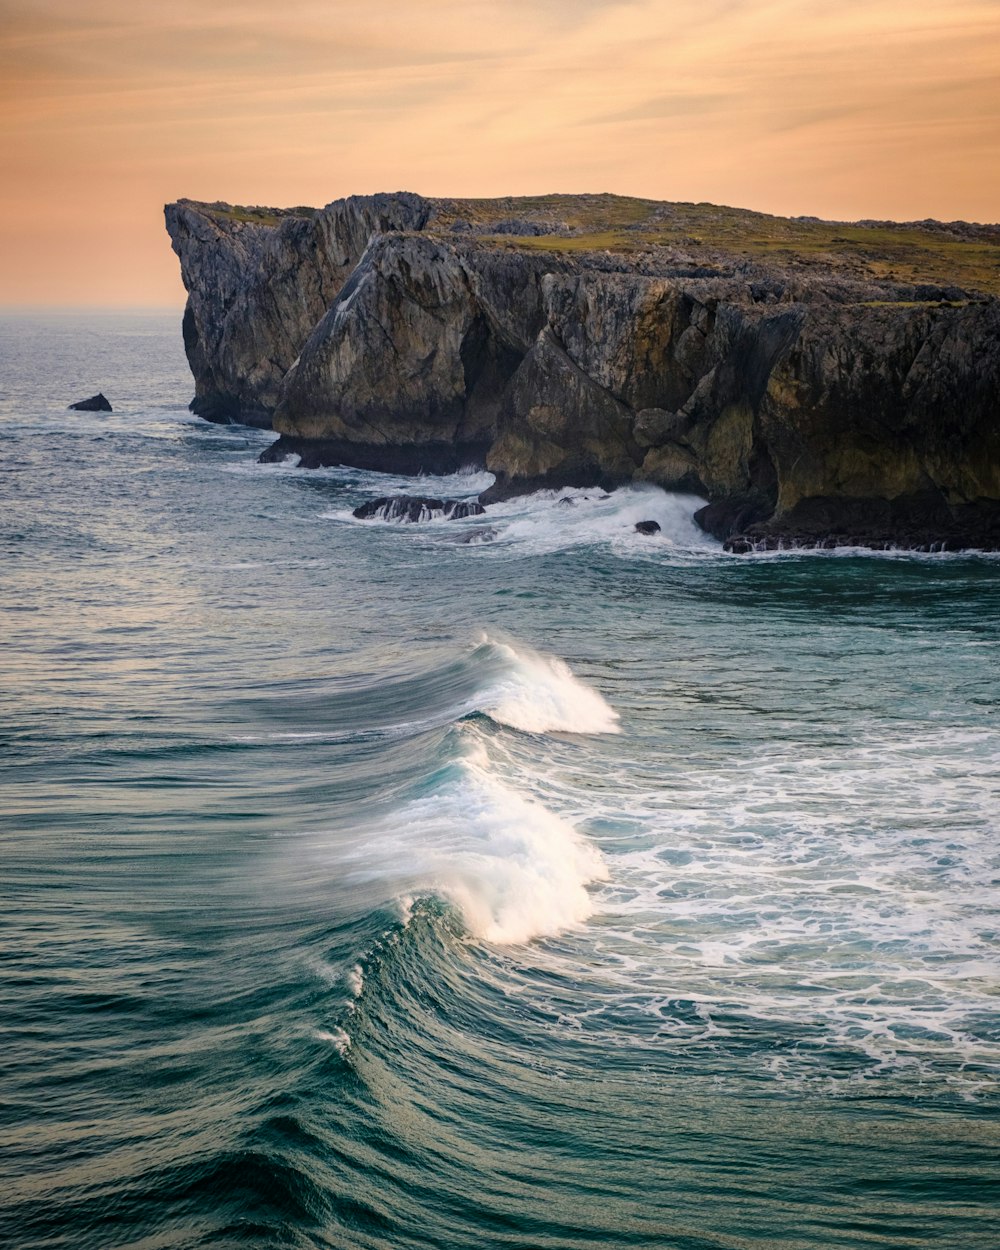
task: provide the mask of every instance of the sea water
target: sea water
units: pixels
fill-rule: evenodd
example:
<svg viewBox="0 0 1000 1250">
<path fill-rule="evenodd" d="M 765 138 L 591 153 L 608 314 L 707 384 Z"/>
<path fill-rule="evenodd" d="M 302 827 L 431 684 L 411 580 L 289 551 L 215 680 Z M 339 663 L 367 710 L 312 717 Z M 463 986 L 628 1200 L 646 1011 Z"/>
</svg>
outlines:
<svg viewBox="0 0 1000 1250">
<path fill-rule="evenodd" d="M 193 419 L 177 313 L 5 316 L 0 323 L 0 717 L 2 788 L 0 1239 L 16 1248 L 330 1247 L 338 1250 L 853 1247 L 997 1247 L 1000 1169 L 998 561 L 994 556 L 842 552 L 728 556 L 691 521 L 699 500 L 646 488 L 545 492 L 488 508 L 486 516 L 410 524 L 353 519 L 356 504 L 394 491 L 471 498 L 492 480 L 480 471 L 414 481 L 350 469 L 256 464 L 273 434 Z M 103 389 L 113 414 L 69 413 L 67 403 Z"/>
</svg>

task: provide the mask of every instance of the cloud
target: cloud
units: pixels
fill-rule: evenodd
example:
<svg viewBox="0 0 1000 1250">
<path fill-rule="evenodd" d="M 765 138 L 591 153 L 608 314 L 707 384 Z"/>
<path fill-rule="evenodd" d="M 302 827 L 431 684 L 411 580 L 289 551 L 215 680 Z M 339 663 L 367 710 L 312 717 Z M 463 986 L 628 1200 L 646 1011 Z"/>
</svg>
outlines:
<svg viewBox="0 0 1000 1250">
<path fill-rule="evenodd" d="M 169 7 L 147 0 L 0 0 L 0 155 L 7 182 L 0 212 L 0 244 L 13 259 L 0 276 L 0 300 L 89 281 L 110 297 L 139 290 L 149 273 L 173 299 L 180 292 L 161 233 L 159 204 L 179 195 L 259 203 L 324 203 L 340 194 L 406 186 L 432 194 L 486 194 L 598 189 L 690 200 L 710 199 L 780 212 L 843 216 L 995 216 L 1000 188 L 1000 85 L 1000 7 L 992 0 L 504 0 L 381 0 L 287 0 L 173 0 Z M 119 264 L 105 247 L 99 276 L 87 268 L 105 224 L 99 212 L 77 210 L 81 199 L 121 217 L 118 234 L 135 239 Z"/>
<path fill-rule="evenodd" d="M 719 110 L 732 101 L 733 96 L 722 93 L 692 93 L 688 94 L 664 95 L 641 101 L 629 108 L 588 118 L 584 124 L 611 124 L 620 122 L 645 121 L 694 116 Z"/>
</svg>

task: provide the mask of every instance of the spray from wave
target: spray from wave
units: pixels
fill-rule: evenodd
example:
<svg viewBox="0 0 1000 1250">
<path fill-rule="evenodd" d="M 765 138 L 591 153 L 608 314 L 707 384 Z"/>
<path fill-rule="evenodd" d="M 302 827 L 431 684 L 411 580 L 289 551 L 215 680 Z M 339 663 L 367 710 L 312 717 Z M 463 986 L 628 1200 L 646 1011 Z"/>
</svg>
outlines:
<svg viewBox="0 0 1000 1250">
<path fill-rule="evenodd" d="M 602 735 L 619 733 L 618 714 L 560 658 L 539 653 L 522 643 L 485 635 L 460 652 L 436 650 L 434 665 L 419 665 L 411 655 L 403 670 L 390 675 L 352 675 L 280 711 L 300 737 L 303 724 L 322 726 L 321 738 L 307 738 L 307 749 L 319 750 L 325 738 L 354 762 L 339 767 L 322 799 L 326 825 L 320 834 L 306 834 L 305 864 L 316 852 L 361 909 L 381 909 L 404 900 L 443 899 L 470 935 L 495 943 L 521 943 L 577 925 L 591 915 L 590 885 L 607 877 L 602 854 L 565 814 L 579 808 L 560 788 L 560 772 L 551 765 L 553 749 L 578 754 L 576 744 L 541 742 L 542 735 Z M 353 1004 L 362 997 L 366 972 L 361 963 L 340 973 Z"/>
<path fill-rule="evenodd" d="M 499 553 L 505 550 L 531 556 L 582 547 L 611 545 L 612 550 L 627 557 L 675 552 L 717 553 L 721 546 L 698 528 L 692 516 L 706 502 L 697 496 L 667 492 L 655 486 L 645 484 L 621 487 L 608 493 L 571 487 L 559 492 L 545 490 L 486 507 L 486 519 L 496 530 L 495 542 L 489 545 Z M 660 529 L 653 536 L 636 533 L 636 524 L 654 520 Z"/>
<path fill-rule="evenodd" d="M 566 663 L 557 657 L 543 655 L 522 644 L 515 645 L 492 639 L 484 633 L 481 644 L 503 667 L 503 673 L 477 701 L 477 708 L 497 723 L 521 731 L 538 734 L 561 732 L 581 734 L 620 733 L 619 716 L 597 692 L 576 678 Z"/>
<path fill-rule="evenodd" d="M 393 830 L 383 829 L 377 843 L 386 870 L 404 877 L 408 894 L 437 893 L 454 904 L 468 933 L 493 943 L 520 943 L 566 929 L 587 919 L 593 908 L 587 885 L 607 878 L 602 854 L 567 821 L 496 777 L 486 750 L 472 735 L 464 735 L 461 753 L 443 772 L 442 780 L 426 795 L 413 800 L 394 816 Z"/>
</svg>

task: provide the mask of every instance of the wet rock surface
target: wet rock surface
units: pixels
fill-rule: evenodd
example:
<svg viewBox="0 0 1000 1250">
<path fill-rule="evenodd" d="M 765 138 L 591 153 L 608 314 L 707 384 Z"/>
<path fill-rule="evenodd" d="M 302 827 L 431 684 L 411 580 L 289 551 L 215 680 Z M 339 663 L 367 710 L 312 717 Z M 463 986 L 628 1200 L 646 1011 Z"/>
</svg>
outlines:
<svg viewBox="0 0 1000 1250">
<path fill-rule="evenodd" d="M 455 520 L 484 514 L 485 509 L 477 500 L 449 500 L 437 498 L 400 495 L 376 498 L 361 505 L 352 511 L 356 519 L 373 519 L 390 520 L 414 523 L 439 518 Z"/>
<path fill-rule="evenodd" d="M 259 454 L 258 463 L 281 463 L 291 456 L 297 456 L 301 467 L 308 469 L 340 465 L 369 469 L 405 476 L 454 473 L 472 465 L 483 463 L 488 445 L 482 442 L 459 444 L 443 442 L 430 442 L 419 444 L 377 444 L 331 439 L 309 439 L 283 435 Z"/>
</svg>

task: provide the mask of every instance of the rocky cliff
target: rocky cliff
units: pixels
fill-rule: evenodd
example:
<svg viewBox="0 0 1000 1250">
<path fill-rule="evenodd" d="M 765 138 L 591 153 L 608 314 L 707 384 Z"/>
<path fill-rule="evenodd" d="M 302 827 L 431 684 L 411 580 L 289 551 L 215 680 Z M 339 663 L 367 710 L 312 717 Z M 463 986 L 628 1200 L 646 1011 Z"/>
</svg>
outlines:
<svg viewBox="0 0 1000 1250">
<path fill-rule="evenodd" d="M 337 201 L 322 209 L 241 209 L 222 204 L 198 204 L 184 199 L 165 207 L 166 224 L 188 294 L 183 323 L 184 344 L 197 389 L 191 409 L 208 420 L 270 426 L 285 376 L 307 338 L 330 307 L 360 259 L 373 232 L 420 229 L 428 211 L 420 197 L 378 195 Z"/>
<path fill-rule="evenodd" d="M 545 485 L 612 485 L 637 478 L 709 498 L 700 523 L 738 550 L 787 542 L 1000 546 L 1000 228 L 935 223 L 842 225 L 775 218 L 705 205 L 674 205 L 599 196 L 490 201 L 430 200 L 402 193 L 338 200 L 321 210 L 246 209 L 181 201 L 167 207 L 167 224 L 189 294 L 183 334 L 197 389 L 192 408 L 210 419 L 269 424 L 282 436 L 266 456 L 297 452 L 305 465 L 340 462 L 403 471 L 446 469 L 483 461 L 497 475 L 489 499 Z"/>
</svg>

